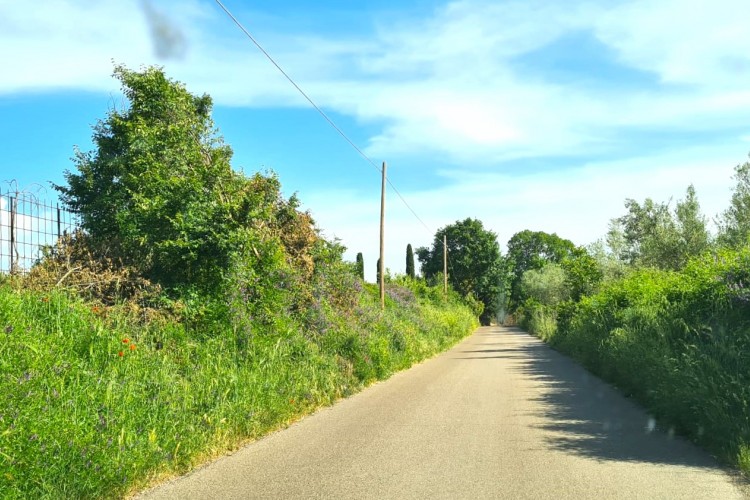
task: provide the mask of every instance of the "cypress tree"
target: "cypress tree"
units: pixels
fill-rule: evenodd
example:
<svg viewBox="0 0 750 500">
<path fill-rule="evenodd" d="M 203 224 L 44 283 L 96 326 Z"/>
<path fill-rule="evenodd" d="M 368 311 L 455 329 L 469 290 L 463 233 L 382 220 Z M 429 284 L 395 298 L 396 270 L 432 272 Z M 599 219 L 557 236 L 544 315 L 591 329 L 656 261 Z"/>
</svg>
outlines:
<svg viewBox="0 0 750 500">
<path fill-rule="evenodd" d="M 364 264 L 363 255 L 360 251 L 356 257 L 356 268 L 357 274 L 363 281 L 364 279 Z"/>
<path fill-rule="evenodd" d="M 378 259 L 377 262 L 376 279 L 376 283 L 380 283 L 380 259 Z"/>
<path fill-rule="evenodd" d="M 406 275 L 414 280 L 415 276 L 414 256 L 412 246 L 411 244 L 408 244 L 406 250 Z"/>
</svg>

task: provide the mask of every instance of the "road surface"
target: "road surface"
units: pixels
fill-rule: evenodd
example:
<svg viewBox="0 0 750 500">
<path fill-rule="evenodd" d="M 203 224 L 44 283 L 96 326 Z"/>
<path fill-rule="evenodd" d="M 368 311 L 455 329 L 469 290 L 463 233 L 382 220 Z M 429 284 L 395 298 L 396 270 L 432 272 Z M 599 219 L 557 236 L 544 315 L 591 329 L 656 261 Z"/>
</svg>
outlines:
<svg viewBox="0 0 750 500">
<path fill-rule="evenodd" d="M 583 499 L 641 498 L 686 499 L 709 498 L 723 499 L 744 498 L 748 489 L 704 452 L 681 439 L 655 428 L 647 413 L 569 359 L 518 329 L 501 327 L 484 327 L 449 351 L 359 393 L 190 474 L 145 493 L 142 498 L 238 498 L 478 499 L 482 498 Z"/>
</svg>

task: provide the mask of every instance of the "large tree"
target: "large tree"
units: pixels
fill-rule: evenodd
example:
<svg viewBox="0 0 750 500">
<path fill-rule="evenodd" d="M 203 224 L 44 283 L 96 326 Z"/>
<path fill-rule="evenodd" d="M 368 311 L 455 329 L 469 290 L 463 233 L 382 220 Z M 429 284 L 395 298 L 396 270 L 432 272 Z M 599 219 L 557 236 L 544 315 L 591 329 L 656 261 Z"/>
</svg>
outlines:
<svg viewBox="0 0 750 500">
<path fill-rule="evenodd" d="M 501 305 L 504 290 L 503 271 L 503 263 L 496 234 L 484 228 L 481 221 L 468 218 L 438 230 L 431 247 L 421 247 L 416 250 L 423 274 L 428 279 L 435 277 L 443 272 L 443 236 L 447 239 L 449 265 L 448 270 L 448 280 L 454 289 L 464 295 L 471 294 L 485 305 L 481 318 L 482 324 L 488 324 L 496 315 Z"/>
<path fill-rule="evenodd" d="M 511 307 L 517 307 L 522 300 L 521 280 L 526 271 L 542 269 L 548 263 L 560 263 L 565 259 L 573 256 L 576 248 L 572 241 L 559 237 L 556 233 L 551 234 L 539 231 L 524 230 L 513 235 L 507 245 L 507 259 L 511 274 L 510 295 Z"/>
<path fill-rule="evenodd" d="M 275 176 L 254 175 L 250 179 L 234 172 L 230 165 L 232 151 L 217 133 L 211 118 L 212 101 L 208 95 L 194 96 L 181 84 L 167 78 L 161 69 L 152 67 L 137 72 L 118 65 L 113 74 L 121 83 L 128 105 L 123 109 L 112 109 L 106 118 L 95 125 L 93 134 L 94 152 L 76 152 L 74 160 L 78 173 L 66 172 L 67 186 L 56 186 L 68 206 L 80 213 L 83 227 L 93 240 L 114 247 L 125 264 L 135 267 L 146 277 L 168 286 L 187 284 L 216 286 L 227 270 L 233 255 L 251 245 L 248 230 L 256 230 L 257 236 L 278 238 L 300 266 L 311 269 L 312 261 L 309 251 L 317 239 L 311 217 L 296 210 L 298 204 L 295 198 L 285 201 L 280 194 L 280 185 Z"/>
<path fill-rule="evenodd" d="M 735 167 L 735 176 L 736 184 L 733 192 L 730 206 L 721 216 L 719 222 L 720 229 L 719 240 L 722 244 L 732 247 L 738 248 L 750 244 L 750 161 Z"/>
<path fill-rule="evenodd" d="M 685 198 L 677 202 L 675 209 L 671 211 L 668 203 L 657 203 L 648 197 L 642 204 L 629 198 L 625 203 L 628 213 L 616 220 L 615 225 L 621 228 L 624 244 L 621 257 L 630 264 L 674 270 L 681 269 L 691 257 L 699 255 L 709 247 L 709 235 L 707 230 L 705 217 L 702 216 L 694 187 L 690 185 L 687 190 Z"/>
</svg>

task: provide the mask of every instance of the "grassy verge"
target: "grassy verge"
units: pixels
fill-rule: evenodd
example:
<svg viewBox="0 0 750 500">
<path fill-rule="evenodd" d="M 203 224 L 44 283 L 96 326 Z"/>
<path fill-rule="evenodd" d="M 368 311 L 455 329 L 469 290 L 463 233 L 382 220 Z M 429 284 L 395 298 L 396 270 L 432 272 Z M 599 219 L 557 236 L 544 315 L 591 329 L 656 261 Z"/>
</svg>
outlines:
<svg viewBox="0 0 750 500">
<path fill-rule="evenodd" d="M 594 373 L 611 382 L 636 399 L 652 412 L 665 428 L 671 428 L 688 437 L 746 474 L 750 474 L 750 251 L 728 252 L 693 262 L 680 273 L 644 269 L 624 279 L 610 283 L 598 293 L 575 304 L 567 303 L 557 309 L 539 307 L 527 312 L 523 324 L 558 349 L 572 356 Z"/>
<path fill-rule="evenodd" d="M 260 326 L 254 318 L 239 319 L 229 309 L 191 321 L 156 320 L 144 323 L 122 307 L 98 306 L 61 291 L 35 292 L 0 283 L 0 498 L 78 498 L 119 497 L 144 486 L 159 477 L 185 472 L 196 464 L 332 402 L 450 346 L 476 328 L 476 318 L 455 296 L 445 299 L 434 289 L 406 281 L 388 286 L 388 310 L 381 314 L 375 288 L 365 285 L 351 291 L 354 301 L 346 308 L 321 299 L 303 314 L 276 317 Z"/>
</svg>

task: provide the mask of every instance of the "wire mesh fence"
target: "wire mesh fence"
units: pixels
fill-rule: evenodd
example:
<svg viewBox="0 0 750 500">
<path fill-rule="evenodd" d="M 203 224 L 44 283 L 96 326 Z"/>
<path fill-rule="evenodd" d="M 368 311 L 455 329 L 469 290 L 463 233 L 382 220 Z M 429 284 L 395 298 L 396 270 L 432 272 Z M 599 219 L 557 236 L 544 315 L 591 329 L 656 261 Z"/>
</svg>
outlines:
<svg viewBox="0 0 750 500">
<path fill-rule="evenodd" d="M 42 257 L 44 248 L 54 246 L 60 236 L 73 231 L 78 227 L 78 217 L 74 212 L 61 208 L 58 203 L 41 200 L 32 194 L 20 192 L 9 192 L 4 194 L 0 192 L 0 273 L 25 273 Z"/>
</svg>

